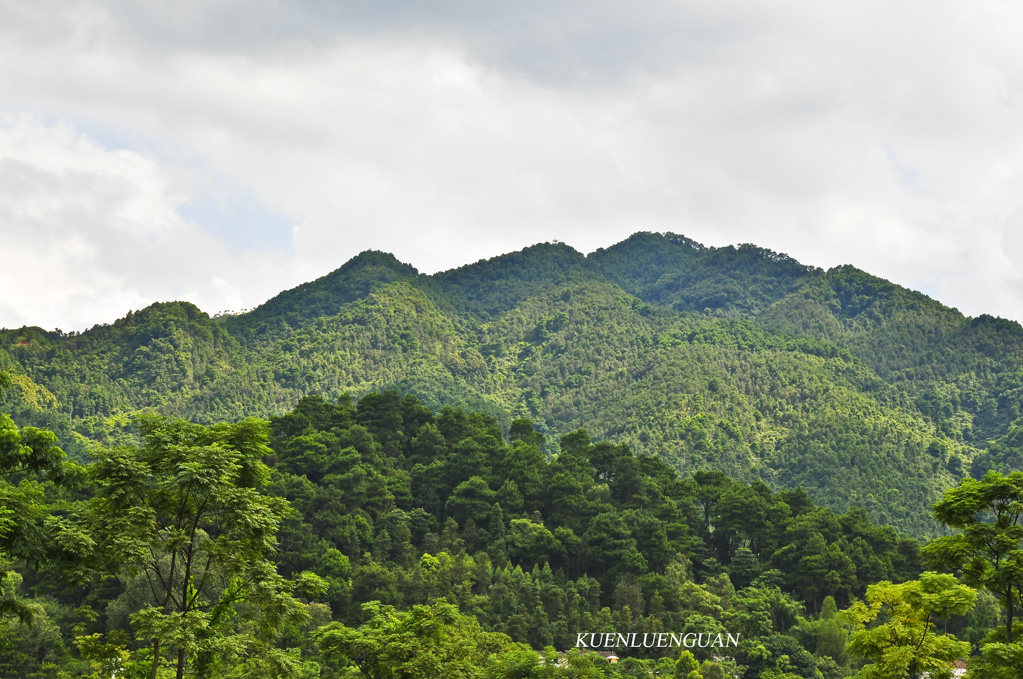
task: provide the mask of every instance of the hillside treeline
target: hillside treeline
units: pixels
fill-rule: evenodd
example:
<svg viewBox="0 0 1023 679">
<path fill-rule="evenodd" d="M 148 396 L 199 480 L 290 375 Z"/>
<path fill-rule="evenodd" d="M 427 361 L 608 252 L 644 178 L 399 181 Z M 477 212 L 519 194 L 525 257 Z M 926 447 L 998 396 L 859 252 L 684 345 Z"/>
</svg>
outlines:
<svg viewBox="0 0 1023 679">
<path fill-rule="evenodd" d="M 516 419 L 529 419 L 544 437 L 543 452 L 556 454 L 561 437 L 585 427 L 595 439 L 627 445 L 639 454 L 654 455 L 679 472 L 720 471 L 747 484 L 760 479 L 773 490 L 803 488 L 816 502 L 840 511 L 862 506 L 871 518 L 923 537 L 939 533 L 928 508 L 963 475 L 1022 469 L 1023 331 L 1018 324 L 989 317 L 967 318 L 940 303 L 848 266 L 822 271 L 752 245 L 711 249 L 676 235 L 639 234 L 586 257 L 562 244 L 545 244 L 429 277 L 383 253 L 365 252 L 331 274 L 281 294 L 249 313 L 212 318 L 186 302 L 160 303 L 82 333 L 45 332 L 35 327 L 0 331 L 0 364 L 15 384 L 1 405 L 21 425 L 43 426 L 57 433 L 66 452 L 80 458 L 91 444 L 109 445 L 126 413 L 147 408 L 206 424 L 283 414 L 312 394 L 336 401 L 346 392 L 359 396 L 392 387 L 433 409 L 453 404 L 492 416 L 506 431 Z"/>
<path fill-rule="evenodd" d="M 563 437 L 557 457 L 543 455 L 544 439 L 527 419 L 514 420 L 506 437 L 492 416 L 448 407 L 436 414 L 411 397 L 389 392 L 331 403 L 313 396 L 268 424 L 255 420 L 205 426 L 143 414 L 121 433 L 121 444 L 95 450 L 84 464 L 62 460 L 52 434 L 4 423 L 3 605 L 0 673 L 26 677 L 88 676 L 105 668 L 120 668 L 130 676 L 149 676 L 154 646 L 160 672 L 175 672 L 179 659 L 185 676 L 261 676 L 349 676 L 352 634 L 374 625 L 386 628 L 406 616 L 421 616 L 484 639 L 491 676 L 513 676 L 516 662 L 543 668 L 542 648 L 569 650 L 583 631 L 739 633 L 743 641 L 730 658 L 697 646 L 691 651 L 695 668 L 717 677 L 722 669 L 754 677 L 786 655 L 800 677 L 841 676 L 849 662 L 835 613 L 877 580 L 904 581 L 920 573 L 918 543 L 872 523 L 861 509 L 841 514 L 814 504 L 802 490 L 773 492 L 763 484 L 735 482 L 716 471 L 683 478 L 655 456 L 635 456 L 622 444 L 592 441 L 583 430 Z M 680 649 L 638 648 L 623 653 L 631 660 L 613 671 L 676 667 Z M 572 655 L 573 662 L 605 674 L 613 670 L 602 658 Z"/>
<path fill-rule="evenodd" d="M 802 489 L 773 491 L 761 481 L 741 482 L 710 470 L 683 477 L 656 456 L 636 455 L 624 444 L 592 440 L 584 429 L 562 436 L 557 456 L 545 456 L 546 438 L 526 419 L 514 419 L 506 435 L 493 416 L 447 406 L 434 413 L 415 398 L 389 390 L 354 399 L 303 398 L 292 412 L 272 419 L 201 425 L 144 412 L 110 435 L 118 443 L 93 449 L 83 463 L 66 460 L 53 433 L 0 420 L 0 571 L 0 675 L 26 677 L 147 676 L 230 677 L 643 677 L 844 678 L 870 658 L 846 652 L 858 626 L 850 612 L 872 587 L 915 580 L 923 570 L 917 541 L 871 521 L 861 508 L 840 514 L 814 503 Z M 624 648 L 614 666 L 595 653 L 573 650 L 580 633 L 738 634 L 738 647 Z M 969 643 L 955 652 L 967 655 L 1001 619 L 996 597 L 982 591 L 977 607 L 944 617 L 943 628 Z"/>
</svg>

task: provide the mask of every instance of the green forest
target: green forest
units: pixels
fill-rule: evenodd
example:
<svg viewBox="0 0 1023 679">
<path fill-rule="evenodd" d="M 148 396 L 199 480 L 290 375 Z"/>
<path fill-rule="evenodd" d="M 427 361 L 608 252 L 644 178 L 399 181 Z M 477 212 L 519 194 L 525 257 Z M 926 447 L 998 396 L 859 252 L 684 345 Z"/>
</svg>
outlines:
<svg viewBox="0 0 1023 679">
<path fill-rule="evenodd" d="M 582 428 L 561 438 L 557 456 L 544 455 L 545 437 L 526 419 L 515 419 L 506 434 L 491 415 L 449 407 L 433 412 L 413 397 L 386 390 L 359 399 L 306 397 L 282 417 L 202 425 L 149 412 L 134 415 L 117 443 L 93 448 L 84 464 L 67 458 L 53 433 L 0 417 L 0 675 L 23 677 L 482 677 L 493 678 L 568 677 L 805 678 L 943 676 L 953 661 L 975 655 L 986 676 L 1018 676 L 1023 647 L 1010 636 L 1023 582 L 1023 472 L 967 480 L 947 492 L 933 514 L 949 533 L 926 544 L 871 521 L 861 507 L 842 513 L 817 505 L 803 489 L 773 491 L 761 480 L 745 483 L 714 470 L 683 477 L 654 455 L 636 455 L 624 444 L 592 440 Z M 579 645 L 580 633 L 669 633 L 708 639 L 690 648 L 622 648 L 617 664 Z M 709 639 L 721 633 L 740 640 L 733 648 L 712 648 Z"/>
<path fill-rule="evenodd" d="M 586 256 L 555 242 L 427 277 L 381 252 L 365 252 L 328 276 L 285 292 L 251 312 L 210 316 L 187 302 L 159 303 L 83 332 L 0 329 L 0 677 L 645 677 L 809 679 L 950 676 L 956 662 L 968 661 L 972 677 L 1023 677 L 1018 609 L 1023 599 L 1023 327 L 998 318 L 972 317 L 849 266 L 823 271 L 752 245 L 710 249 L 679 235 L 642 233 Z M 617 663 L 579 645 L 579 634 L 632 633 L 648 640 L 689 634 L 695 645 L 616 648 Z M 719 637 L 740 639 L 729 649 L 698 642 Z"/>
</svg>

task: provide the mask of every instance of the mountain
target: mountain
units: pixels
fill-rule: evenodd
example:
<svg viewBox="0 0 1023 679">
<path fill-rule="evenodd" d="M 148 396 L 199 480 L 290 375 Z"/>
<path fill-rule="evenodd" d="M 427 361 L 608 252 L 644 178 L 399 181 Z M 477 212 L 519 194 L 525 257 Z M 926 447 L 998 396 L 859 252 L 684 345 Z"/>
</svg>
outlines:
<svg viewBox="0 0 1023 679">
<path fill-rule="evenodd" d="M 0 331 L 0 369 L 13 376 L 0 406 L 22 424 L 43 424 L 58 432 L 68 450 L 80 456 L 92 441 L 109 442 L 121 434 L 125 412 L 146 407 L 202 422 L 286 413 L 304 396 L 320 393 L 330 399 L 393 388 L 416 395 L 427 406 L 460 405 L 492 415 L 506 428 L 515 417 L 528 417 L 548 438 L 547 454 L 557 453 L 557 437 L 584 427 L 596 438 L 628 443 L 636 453 L 657 455 L 681 473 L 717 468 L 747 482 L 760 478 L 776 488 L 804 487 L 815 500 L 838 510 L 860 504 L 875 518 L 923 536 L 936 530 L 928 506 L 964 473 L 1023 468 L 1023 327 L 988 315 L 971 319 L 923 295 L 846 265 L 825 271 L 753 245 L 710 248 L 675 234 L 640 233 L 586 257 L 565 244 L 547 243 L 428 277 L 382 252 L 364 252 L 333 273 L 287 291 L 247 314 L 212 319 L 188 302 L 156 304 L 107 326 L 68 335 L 27 328 Z"/>
</svg>

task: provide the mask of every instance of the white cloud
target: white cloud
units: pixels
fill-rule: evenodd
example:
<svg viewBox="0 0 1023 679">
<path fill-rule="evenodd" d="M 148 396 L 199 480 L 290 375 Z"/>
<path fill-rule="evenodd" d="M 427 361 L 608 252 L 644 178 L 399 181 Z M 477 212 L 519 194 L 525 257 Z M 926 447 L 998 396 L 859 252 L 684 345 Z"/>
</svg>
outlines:
<svg viewBox="0 0 1023 679">
<path fill-rule="evenodd" d="M 0 249 L 4 254 L 0 274 L 0 289 L 5 290 L 0 306 L 3 325 L 14 328 L 23 324 L 79 329 L 118 318 L 127 312 L 160 300 L 187 299 L 212 312 L 241 302 L 240 284 L 247 283 L 270 294 L 275 290 L 265 290 L 254 267 L 265 268 L 269 262 L 269 253 L 232 254 L 220 243 L 181 218 L 176 211 L 185 196 L 174 191 L 160 166 L 144 154 L 126 150 L 108 150 L 66 125 L 45 123 L 33 117 L 0 115 L 0 225 Z"/>
<path fill-rule="evenodd" d="M 1022 318 L 1021 263 L 1012 235 L 1023 171 L 1023 70 L 1016 55 L 1023 9 L 997 2 L 729 3 L 528 3 L 496 8 L 458 2 L 388 13 L 359 3 L 176 3 L 6 3 L 0 2 L 0 86 L 10 110 L 28 110 L 92 131 L 100 139 L 85 156 L 104 158 L 101 187 L 91 189 L 91 231 L 80 231 L 83 247 L 105 247 L 130 224 L 200 242 L 226 262 L 212 284 L 212 264 L 178 265 L 183 248 L 145 249 L 141 236 L 124 241 L 118 255 L 147 265 L 134 269 L 97 256 L 77 262 L 84 270 L 105 260 L 90 276 L 97 291 L 115 270 L 122 289 L 144 296 L 171 289 L 252 306 L 277 290 L 330 271 L 364 248 L 386 249 L 423 270 L 434 271 L 557 237 L 585 251 L 610 244 L 636 230 L 673 230 L 712 244 L 752 241 L 824 267 L 848 262 L 908 286 L 925 289 L 964 311 Z M 244 233 L 180 217 L 184 197 L 202 192 L 215 178 L 294 220 L 289 249 L 277 256 L 289 266 L 264 267 L 257 286 L 238 262 L 272 253 L 224 254 L 246 249 Z M 51 230 L 68 229 L 68 211 L 83 201 L 69 171 L 47 184 L 58 197 L 39 219 Z M 20 205 L 25 196 L 0 184 L 0 193 Z M 121 226 L 98 217 L 116 206 Z"/>
</svg>

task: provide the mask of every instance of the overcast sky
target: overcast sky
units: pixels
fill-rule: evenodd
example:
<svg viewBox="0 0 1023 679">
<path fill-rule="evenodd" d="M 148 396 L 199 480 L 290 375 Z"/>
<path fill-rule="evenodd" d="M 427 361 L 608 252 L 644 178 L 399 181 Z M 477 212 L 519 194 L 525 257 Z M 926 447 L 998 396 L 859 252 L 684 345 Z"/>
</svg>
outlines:
<svg viewBox="0 0 1023 679">
<path fill-rule="evenodd" d="M 424 2 L 220 0 L 0 1 L 0 327 L 83 329 L 161 300 L 186 299 L 210 313 L 255 306 L 280 291 L 325 274 L 365 249 L 386 250 L 428 274 L 556 238 L 584 252 L 616 243 L 636 231 L 675 231 L 711 246 L 752 242 L 824 268 L 848 262 L 974 315 L 988 313 L 1023 321 L 1023 4 L 1013 1 L 792 0 Z"/>
</svg>

